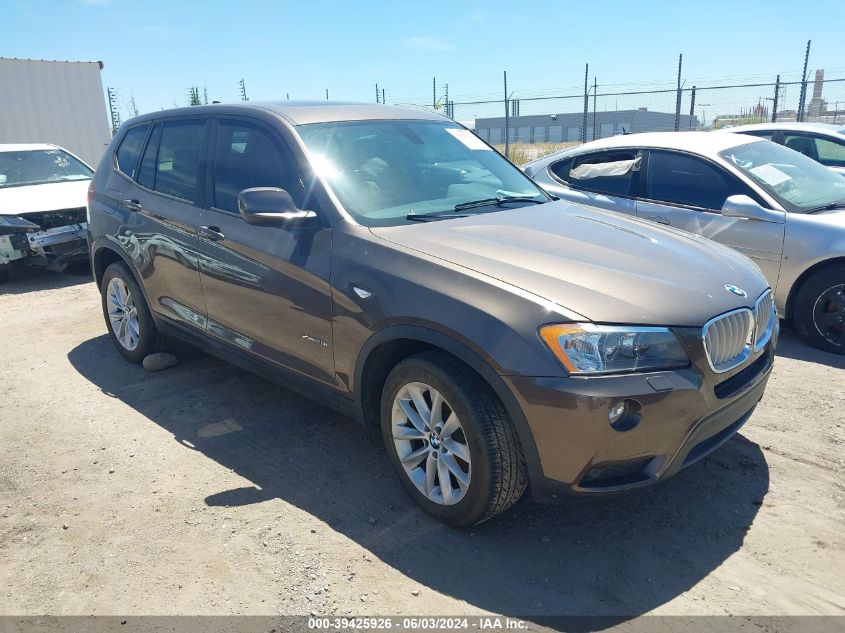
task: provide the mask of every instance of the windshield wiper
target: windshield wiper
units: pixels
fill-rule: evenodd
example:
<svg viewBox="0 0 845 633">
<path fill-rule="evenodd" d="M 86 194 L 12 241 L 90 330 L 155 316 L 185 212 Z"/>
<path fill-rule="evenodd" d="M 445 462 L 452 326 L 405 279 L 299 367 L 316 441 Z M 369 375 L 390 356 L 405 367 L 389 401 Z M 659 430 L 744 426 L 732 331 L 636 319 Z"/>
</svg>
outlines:
<svg viewBox="0 0 845 633">
<path fill-rule="evenodd" d="M 504 203 L 515 202 L 531 202 L 537 204 L 541 204 L 548 201 L 536 199 L 536 196 L 496 196 L 498 197 L 476 200 L 457 204 L 454 208 L 456 211 L 475 207 L 486 206 L 492 204 L 500 205 Z"/>
<path fill-rule="evenodd" d="M 845 208 L 845 201 L 831 203 L 817 207 L 804 211 L 805 214 L 809 214 L 824 211 L 834 210 L 842 208 Z"/>
<path fill-rule="evenodd" d="M 441 212 L 418 214 L 412 212 L 406 215 L 406 220 L 423 222 L 432 220 L 443 219 L 464 218 L 469 216 L 466 214 L 459 214 L 448 212 Z"/>
</svg>

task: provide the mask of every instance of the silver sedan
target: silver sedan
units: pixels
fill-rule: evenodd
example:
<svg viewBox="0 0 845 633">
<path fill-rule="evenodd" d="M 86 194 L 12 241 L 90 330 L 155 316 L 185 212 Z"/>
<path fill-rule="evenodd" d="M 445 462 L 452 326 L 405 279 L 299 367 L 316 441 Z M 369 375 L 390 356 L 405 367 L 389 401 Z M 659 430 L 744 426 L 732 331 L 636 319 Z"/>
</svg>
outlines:
<svg viewBox="0 0 845 633">
<path fill-rule="evenodd" d="M 565 199 L 620 212 L 704 236 L 740 251 L 756 262 L 775 291 L 775 301 L 780 317 L 790 319 L 800 336 L 815 347 L 845 354 L 845 179 L 797 152 L 767 140 L 725 132 L 680 132 L 625 135 L 598 140 L 528 163 L 522 169 L 550 193 Z M 697 276 L 708 271 L 689 271 Z"/>
<path fill-rule="evenodd" d="M 840 174 L 845 175 L 845 125 L 840 125 L 806 122 L 776 122 L 744 125 L 726 128 L 726 131 L 748 134 L 772 141 L 804 154 Z"/>
</svg>

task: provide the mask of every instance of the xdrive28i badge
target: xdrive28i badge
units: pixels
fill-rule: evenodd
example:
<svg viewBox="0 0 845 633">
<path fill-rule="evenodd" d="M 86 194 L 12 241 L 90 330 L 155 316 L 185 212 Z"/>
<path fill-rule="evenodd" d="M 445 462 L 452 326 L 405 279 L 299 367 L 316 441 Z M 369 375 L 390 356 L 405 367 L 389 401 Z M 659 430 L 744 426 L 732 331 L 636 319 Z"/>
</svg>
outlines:
<svg viewBox="0 0 845 633">
<path fill-rule="evenodd" d="M 735 285 L 731 284 L 725 284 L 725 288 L 730 292 L 738 296 L 742 297 L 746 297 L 747 293 L 742 289 Z"/>
</svg>

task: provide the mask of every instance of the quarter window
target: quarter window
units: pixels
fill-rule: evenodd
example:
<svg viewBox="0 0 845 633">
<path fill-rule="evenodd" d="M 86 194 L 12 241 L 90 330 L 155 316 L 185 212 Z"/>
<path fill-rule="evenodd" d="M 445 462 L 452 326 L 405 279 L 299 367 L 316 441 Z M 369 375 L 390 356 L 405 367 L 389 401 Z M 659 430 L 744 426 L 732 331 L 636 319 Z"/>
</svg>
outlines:
<svg viewBox="0 0 845 633">
<path fill-rule="evenodd" d="M 720 210 L 728 196 L 738 194 L 751 194 L 721 169 L 703 160 L 694 157 L 669 152 L 651 151 L 649 157 L 646 190 L 646 198 L 653 200 L 706 209 Z"/>
<path fill-rule="evenodd" d="M 118 169 L 124 174 L 134 179 L 140 153 L 143 142 L 149 128 L 149 123 L 131 128 L 127 131 L 116 152 L 116 158 Z"/>
<path fill-rule="evenodd" d="M 262 130 L 246 123 L 221 121 L 218 130 L 214 169 L 214 206 L 224 211 L 237 212 L 237 197 L 239 192 L 245 189 L 256 187 L 277 187 L 288 191 L 299 208 L 304 206 L 304 188 L 292 159 L 287 152 L 282 152 L 280 147 Z"/>
<path fill-rule="evenodd" d="M 200 155 L 203 143 L 205 124 L 205 120 L 167 121 L 161 131 L 161 137 L 156 162 L 154 187 L 156 191 L 197 203 L 201 201 L 199 186 L 200 178 Z"/>
</svg>

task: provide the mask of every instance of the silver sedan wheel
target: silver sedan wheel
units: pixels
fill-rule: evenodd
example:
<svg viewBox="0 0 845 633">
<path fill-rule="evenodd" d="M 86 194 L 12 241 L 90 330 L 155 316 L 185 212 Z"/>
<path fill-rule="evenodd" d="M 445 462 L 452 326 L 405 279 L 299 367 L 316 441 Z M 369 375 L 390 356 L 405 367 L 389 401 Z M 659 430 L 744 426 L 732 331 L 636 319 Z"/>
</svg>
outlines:
<svg viewBox="0 0 845 633">
<path fill-rule="evenodd" d="M 430 500 L 441 505 L 454 505 L 464 497 L 469 487 L 471 478 L 471 455 L 463 429 L 456 413 L 438 391 L 425 383 L 413 382 L 403 386 L 396 395 L 392 409 L 391 428 L 395 449 L 405 472 L 417 489 Z"/>
<path fill-rule="evenodd" d="M 134 351 L 138 345 L 140 336 L 136 305 L 128 287 L 122 279 L 115 277 L 109 283 L 107 289 L 107 307 L 109 321 L 113 332 L 120 345 L 129 351 Z"/>
</svg>

